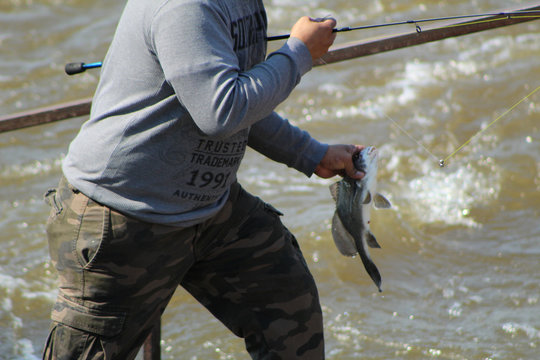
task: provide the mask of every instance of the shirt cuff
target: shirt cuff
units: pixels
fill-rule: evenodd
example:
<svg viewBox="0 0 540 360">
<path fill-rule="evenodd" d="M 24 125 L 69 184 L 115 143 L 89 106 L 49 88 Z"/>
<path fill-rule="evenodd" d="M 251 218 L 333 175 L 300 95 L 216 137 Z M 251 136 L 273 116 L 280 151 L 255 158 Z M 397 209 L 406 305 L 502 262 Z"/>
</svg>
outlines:
<svg viewBox="0 0 540 360">
<path fill-rule="evenodd" d="M 305 151 L 305 154 L 301 159 L 300 163 L 297 164 L 297 169 L 304 174 L 309 177 L 313 174 L 328 150 L 329 146 L 328 144 L 322 143 L 313 138 L 311 138 L 307 151 Z"/>
<path fill-rule="evenodd" d="M 295 37 L 290 37 L 280 50 L 281 51 L 291 54 L 296 60 L 301 77 L 302 76 L 313 68 L 313 61 L 310 53 L 306 45 L 299 39 Z"/>
</svg>

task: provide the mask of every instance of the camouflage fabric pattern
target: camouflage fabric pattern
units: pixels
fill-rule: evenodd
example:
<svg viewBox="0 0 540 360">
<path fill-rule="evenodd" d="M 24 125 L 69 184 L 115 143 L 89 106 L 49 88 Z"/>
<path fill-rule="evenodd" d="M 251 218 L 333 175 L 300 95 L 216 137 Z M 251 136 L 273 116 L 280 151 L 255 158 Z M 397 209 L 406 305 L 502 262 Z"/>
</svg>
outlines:
<svg viewBox="0 0 540 360">
<path fill-rule="evenodd" d="M 51 315 L 53 321 L 44 352 L 44 359 L 133 359 L 155 322 L 162 314 L 177 286 L 181 285 L 237 336 L 244 338 L 247 350 L 253 359 L 324 359 L 324 347 L 321 311 L 316 286 L 294 237 L 281 223 L 278 211 L 268 204 L 244 191 L 238 183 L 233 185 L 229 199 L 223 209 L 214 217 L 199 225 L 185 228 L 175 228 L 140 222 L 95 202 L 79 192 L 62 179 L 57 190 L 49 191 L 46 197 L 51 206 L 47 229 L 51 259 L 58 272 L 59 280 L 59 293 Z"/>
</svg>

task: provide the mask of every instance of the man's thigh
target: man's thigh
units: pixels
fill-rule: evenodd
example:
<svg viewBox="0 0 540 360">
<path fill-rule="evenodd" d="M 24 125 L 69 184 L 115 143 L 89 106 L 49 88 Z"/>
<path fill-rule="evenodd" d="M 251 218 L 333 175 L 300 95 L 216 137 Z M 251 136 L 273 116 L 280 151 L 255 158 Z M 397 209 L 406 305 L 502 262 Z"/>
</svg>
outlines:
<svg viewBox="0 0 540 360">
<path fill-rule="evenodd" d="M 324 353 L 322 315 L 316 286 L 295 238 L 281 222 L 279 212 L 270 205 L 247 193 L 237 185 L 224 209 L 211 221 L 204 224 L 202 234 L 197 243 L 197 261 L 184 278 L 182 285 L 189 291 L 219 319 L 237 335 L 245 338 L 247 348 L 254 359 L 323 359 Z"/>
<path fill-rule="evenodd" d="M 84 359 L 101 358 L 97 354 L 103 353 L 106 357 L 129 359 L 144 340 L 152 325 L 164 310 L 180 279 L 193 263 L 192 246 L 195 229 L 173 230 L 134 220 L 93 201 L 62 180 L 57 190 L 48 196 L 52 208 L 47 227 L 51 259 L 58 272 L 59 280 L 59 293 L 51 315 L 53 324 L 45 352 L 52 359 L 61 358 L 59 351 L 65 358 Z"/>
</svg>

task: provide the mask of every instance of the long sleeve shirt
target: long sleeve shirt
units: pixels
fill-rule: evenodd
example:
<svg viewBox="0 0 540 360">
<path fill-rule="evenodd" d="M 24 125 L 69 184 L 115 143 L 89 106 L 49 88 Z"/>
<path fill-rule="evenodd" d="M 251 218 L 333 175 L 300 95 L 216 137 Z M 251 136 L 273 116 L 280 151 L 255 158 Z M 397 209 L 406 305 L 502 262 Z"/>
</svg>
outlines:
<svg viewBox="0 0 540 360">
<path fill-rule="evenodd" d="M 266 56 L 267 19 L 262 0 L 129 0 L 121 17 L 111 45 L 104 61 L 100 80 L 94 98 L 90 117 L 71 144 L 63 164 L 63 172 L 70 183 L 92 199 L 140 220 L 174 226 L 187 226 L 201 222 L 218 212 L 227 198 L 229 187 L 236 179 L 236 174 L 247 146 L 274 160 L 285 164 L 310 176 L 329 147 L 315 140 L 306 132 L 294 126 L 274 112 L 275 107 L 286 99 L 305 73 L 311 69 L 312 61 L 307 47 L 298 39 L 292 37 L 278 50 Z"/>
</svg>

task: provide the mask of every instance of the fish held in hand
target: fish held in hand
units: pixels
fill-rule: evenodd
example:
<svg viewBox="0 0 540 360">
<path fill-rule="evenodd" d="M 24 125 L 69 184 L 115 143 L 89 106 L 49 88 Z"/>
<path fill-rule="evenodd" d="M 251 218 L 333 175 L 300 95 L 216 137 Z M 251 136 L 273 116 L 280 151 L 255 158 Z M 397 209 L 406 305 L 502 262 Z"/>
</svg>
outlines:
<svg viewBox="0 0 540 360">
<path fill-rule="evenodd" d="M 371 207 L 386 209 L 391 207 L 391 203 L 382 195 L 376 192 L 377 160 L 377 149 L 372 146 L 364 149 L 360 152 L 353 155 L 353 163 L 356 169 L 366 174 L 361 180 L 356 180 L 347 176 L 330 186 L 330 191 L 336 203 L 336 208 L 332 222 L 332 233 L 336 246 L 342 255 L 349 256 L 359 255 L 369 275 L 381 293 L 381 276 L 368 251 L 368 247 L 381 248 L 375 237 L 370 230 L 370 213 Z"/>
</svg>

